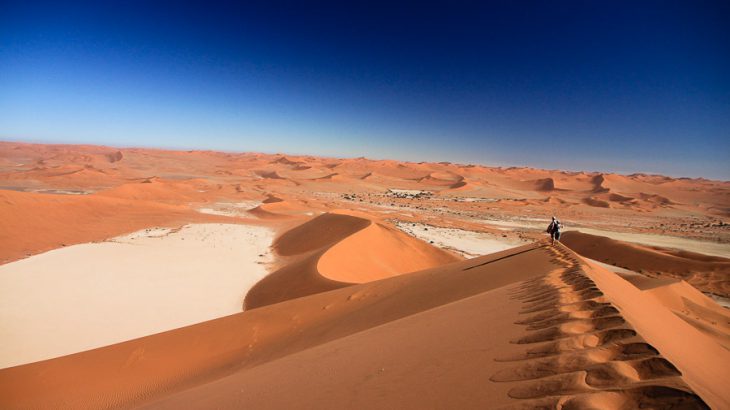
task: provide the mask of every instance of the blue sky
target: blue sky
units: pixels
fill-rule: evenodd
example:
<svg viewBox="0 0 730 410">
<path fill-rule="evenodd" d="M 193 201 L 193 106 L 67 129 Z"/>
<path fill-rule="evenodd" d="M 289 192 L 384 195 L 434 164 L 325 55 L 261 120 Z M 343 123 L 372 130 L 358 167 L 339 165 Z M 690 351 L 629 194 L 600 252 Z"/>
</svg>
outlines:
<svg viewBox="0 0 730 410">
<path fill-rule="evenodd" d="M 625 172 L 646 172 L 730 180 L 730 3 L 702 1 L 671 2 L 614 1 L 608 2 L 577 1 L 415 2 L 394 4 L 369 2 L 272 2 L 239 4 L 235 2 L 0 2 L 0 138 L 7 140 L 275 152 L 457 162 Z"/>
</svg>

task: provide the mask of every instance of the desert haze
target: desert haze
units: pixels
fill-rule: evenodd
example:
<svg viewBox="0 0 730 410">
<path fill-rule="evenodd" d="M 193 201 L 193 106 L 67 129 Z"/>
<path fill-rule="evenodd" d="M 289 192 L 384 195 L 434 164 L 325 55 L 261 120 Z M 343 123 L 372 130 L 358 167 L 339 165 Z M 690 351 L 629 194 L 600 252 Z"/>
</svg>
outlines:
<svg viewBox="0 0 730 410">
<path fill-rule="evenodd" d="M 0 142 L 0 407 L 4 409 L 49 408 L 320 408 L 604 408 L 730 408 L 730 223 L 730 182 L 639 174 L 630 175 L 457 164 L 271 154 Z M 561 241 L 552 246 L 544 231 L 553 215 L 566 226 Z"/>
</svg>

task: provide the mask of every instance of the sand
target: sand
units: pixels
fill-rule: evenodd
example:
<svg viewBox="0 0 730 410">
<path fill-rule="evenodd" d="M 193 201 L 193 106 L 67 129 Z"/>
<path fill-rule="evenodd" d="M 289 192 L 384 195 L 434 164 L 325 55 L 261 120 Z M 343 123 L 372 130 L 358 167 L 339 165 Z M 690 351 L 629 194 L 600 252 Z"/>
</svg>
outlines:
<svg viewBox="0 0 730 410">
<path fill-rule="evenodd" d="M 730 258 L 730 244 L 695 240 L 673 236 L 664 235 L 628 233 L 589 228 L 577 228 L 576 230 L 583 233 L 606 237 L 622 241 L 646 245 L 687 251 L 726 258 Z"/>
<path fill-rule="evenodd" d="M 241 202 L 236 202 L 232 203 L 222 202 L 207 205 L 209 206 L 199 208 L 198 211 L 205 214 L 235 217 L 250 217 L 254 215 L 247 211 L 252 210 L 261 205 L 261 201 L 245 201 Z"/>
<path fill-rule="evenodd" d="M 570 250 L 535 244 L 415 273 L 302 297 L 192 326 L 54 360 L 0 371 L 0 396 L 4 406 L 66 406 L 80 407 L 148 405 L 152 408 L 233 408 L 244 405 L 256 408 L 331 408 L 381 406 L 416 408 L 455 405 L 462 408 L 554 406 L 558 403 L 581 408 L 590 404 L 602 408 L 683 405 L 693 409 L 704 401 L 719 409 L 729 402 L 721 382 L 727 377 L 728 352 L 701 333 L 683 327 L 681 319 L 663 321 L 674 316 L 657 302 L 636 302 L 638 296 L 628 297 L 626 285 L 604 280 L 608 272 L 585 265 Z M 663 342 L 670 354 L 699 345 L 713 353 L 713 364 L 689 355 L 678 370 L 664 355 Z M 645 305 L 668 326 L 658 335 L 652 317 L 640 314 Z M 685 331 L 683 338 L 665 338 L 668 328 Z M 74 380 L 58 378 L 73 368 Z M 643 339 L 642 329 L 654 339 Z"/>
<path fill-rule="evenodd" d="M 489 254 L 507 249 L 524 244 L 524 241 L 519 241 L 512 239 L 505 239 L 500 236 L 485 233 L 453 228 L 446 228 L 431 226 L 423 224 L 398 222 L 396 225 L 399 229 L 417 238 L 430 243 L 443 249 L 452 250 L 468 258 Z"/>
<path fill-rule="evenodd" d="M 9 339 L 7 358 L 24 364 L 24 351 L 47 353 L 67 344 L 75 348 L 50 359 L 0 369 L 0 408 L 406 408 L 730 408 L 726 382 L 730 377 L 730 320 L 727 311 L 697 289 L 720 294 L 730 288 L 726 260 L 693 245 L 730 244 L 730 182 L 636 174 L 628 175 L 457 164 L 204 151 L 181 151 L 0 142 L 0 261 L 0 271 L 22 265 L 47 266 L 43 272 L 19 271 L 3 276 L 1 306 L 16 317 L 3 319 L 3 328 L 35 331 Z M 658 244 L 656 235 L 682 238 L 658 247 L 567 231 L 562 245 L 550 246 L 543 231 L 551 215 L 557 215 L 567 226 L 621 232 Z M 262 268 L 258 245 L 273 248 L 269 274 Z M 415 229 L 410 235 L 397 227 L 397 222 Z M 505 245 L 520 245 L 492 253 Z"/>
<path fill-rule="evenodd" d="M 707 336 L 675 314 L 660 300 L 642 297 L 641 291 L 616 275 L 612 275 L 607 271 L 593 267 L 587 270 L 588 274 L 600 288 L 610 293 L 611 299 L 621 311 L 625 318 L 633 324 L 638 332 L 667 357 L 683 376 L 683 380 L 689 384 L 706 402 L 718 408 L 730 407 L 730 402 L 725 383 L 730 377 L 730 369 L 727 365 L 730 361 L 730 351 L 725 348 L 712 337 Z M 682 337 L 667 337 L 668 329 Z"/>
<path fill-rule="evenodd" d="M 724 297 L 730 296 L 730 284 L 727 279 L 730 274 L 730 259 L 685 251 L 679 251 L 667 248 L 649 247 L 600 236 L 592 235 L 576 231 L 569 231 L 564 233 L 561 239 L 563 243 L 580 254 L 605 263 L 656 278 L 669 278 L 685 280 L 702 291 Z"/>
<path fill-rule="evenodd" d="M 288 258 L 287 263 L 257 283 L 246 296 L 245 305 L 247 309 L 257 308 L 295 298 L 344 287 L 354 284 L 387 278 L 460 260 L 457 255 L 432 247 L 378 221 L 369 219 L 360 213 L 339 211 L 320 215 L 284 233 L 275 240 L 274 247 L 277 254 Z"/>
<path fill-rule="evenodd" d="M 4 341 L 0 347 L 0 367 L 8 367 L 64 355 L 124 341 L 240 312 L 246 291 L 267 273 L 266 264 L 272 260 L 268 250 L 274 233 L 266 227 L 228 224 L 192 224 L 175 231 L 168 229 L 147 229 L 103 242 L 70 246 L 0 266 L 0 338 Z"/>
</svg>

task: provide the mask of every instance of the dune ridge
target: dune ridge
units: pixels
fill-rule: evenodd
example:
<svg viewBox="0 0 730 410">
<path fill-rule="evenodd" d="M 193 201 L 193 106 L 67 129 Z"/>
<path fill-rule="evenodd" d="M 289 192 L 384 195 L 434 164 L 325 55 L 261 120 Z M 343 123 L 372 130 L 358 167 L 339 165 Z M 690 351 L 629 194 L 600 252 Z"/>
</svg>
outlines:
<svg viewBox="0 0 730 410">
<path fill-rule="evenodd" d="M 387 227 L 364 217 L 345 213 L 335 213 L 329 212 L 316 217 L 286 232 L 275 240 L 273 248 L 278 255 L 293 258 L 286 265 L 264 278 L 249 291 L 244 302 L 245 310 L 346 286 L 355 283 L 362 283 L 423 269 L 459 260 L 457 256 L 421 242 L 393 228 Z"/>
<path fill-rule="evenodd" d="M 645 246 L 616 240 L 601 236 L 588 234 L 577 231 L 567 231 L 561 239 L 564 244 L 578 253 L 589 258 L 651 276 L 668 276 L 684 280 L 703 291 L 726 297 L 730 296 L 730 284 L 726 279 L 730 273 L 730 259 L 704 255 L 686 251 L 674 251 L 662 248 Z"/>
<path fill-rule="evenodd" d="M 569 408 L 597 402 L 603 408 L 618 408 L 640 404 L 703 407 L 703 398 L 716 405 L 728 399 L 701 376 L 691 362 L 664 356 L 663 335 L 648 332 L 657 339 L 645 339 L 641 329 L 648 326 L 615 292 L 624 289 L 602 277 L 610 273 L 585 265 L 572 251 L 536 243 L 489 255 L 408 274 L 295 298 L 212 321 L 95 350 L 0 371 L 0 387 L 3 407 L 65 404 L 79 408 L 103 406 L 126 407 L 147 404 L 155 408 L 194 408 L 231 407 L 245 403 L 258 408 L 276 408 L 292 398 L 275 393 L 281 389 L 295 392 L 298 404 L 335 408 L 350 404 L 400 403 L 402 407 L 421 407 L 435 398 L 426 391 L 437 391 L 440 402 L 459 401 L 460 388 L 449 393 L 450 386 L 476 387 L 467 380 L 492 380 L 480 389 L 471 390 L 471 405 L 488 402 L 501 406 L 521 408 L 560 402 L 570 404 Z M 433 339 L 433 325 L 438 329 L 448 325 L 460 344 L 490 346 L 463 356 L 445 355 L 443 366 L 463 369 L 440 377 L 437 386 L 403 371 L 428 349 L 458 342 L 445 334 Z M 390 394 L 377 398 L 376 380 L 358 384 L 363 396 L 350 397 L 345 386 L 370 372 L 372 360 L 387 370 L 377 371 L 398 391 L 413 391 L 402 400 Z M 423 335 L 417 349 L 392 329 L 395 325 Z M 297 387 L 304 379 L 314 383 L 331 383 L 327 401 L 313 389 Z M 496 334 L 488 327 L 474 329 L 472 317 L 485 314 L 489 324 L 505 330 Z M 391 346 L 392 354 L 378 349 L 363 363 L 361 346 Z M 341 369 L 335 380 L 329 372 L 308 372 L 312 365 Z M 693 333 L 678 344 L 695 343 L 705 336 Z M 71 365 L 78 379 L 63 378 Z M 262 386 L 277 379 L 275 391 Z M 550 373 L 544 374 L 545 363 L 553 363 Z M 481 364 L 468 367 L 463 360 Z M 703 392 L 702 399 L 692 389 Z"/>
</svg>

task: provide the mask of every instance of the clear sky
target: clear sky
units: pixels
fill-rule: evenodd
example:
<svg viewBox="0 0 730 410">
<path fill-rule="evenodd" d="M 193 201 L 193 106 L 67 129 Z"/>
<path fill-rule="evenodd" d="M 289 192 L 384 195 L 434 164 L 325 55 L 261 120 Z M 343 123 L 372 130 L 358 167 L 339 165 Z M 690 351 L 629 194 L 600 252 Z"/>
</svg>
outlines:
<svg viewBox="0 0 730 410">
<path fill-rule="evenodd" d="M 624 172 L 647 172 L 730 180 L 730 1 L 573 1 L 389 2 L 243 2 L 194 2 L 98 1 L 83 3 L 19 1 L 15 3 L 0 0 L 0 139 L 10 140 L 272 152 L 456 162 Z"/>
</svg>

